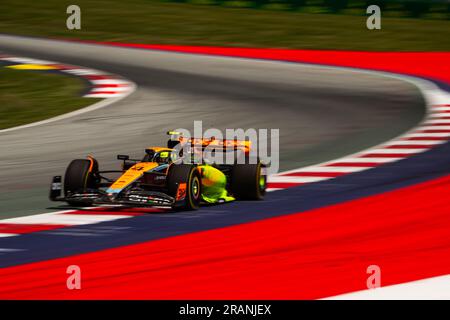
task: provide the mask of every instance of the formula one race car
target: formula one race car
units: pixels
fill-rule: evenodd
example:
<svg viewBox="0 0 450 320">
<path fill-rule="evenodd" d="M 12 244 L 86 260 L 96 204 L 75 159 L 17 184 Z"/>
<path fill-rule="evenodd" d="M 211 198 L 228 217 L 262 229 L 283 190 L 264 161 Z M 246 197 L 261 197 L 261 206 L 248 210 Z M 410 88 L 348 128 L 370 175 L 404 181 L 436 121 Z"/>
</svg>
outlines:
<svg viewBox="0 0 450 320">
<path fill-rule="evenodd" d="M 166 147 L 150 147 L 145 150 L 145 155 L 142 160 L 134 160 L 125 155 L 117 155 L 118 160 L 123 161 L 121 170 L 100 171 L 98 161 L 89 155 L 86 159 L 77 159 L 72 161 L 66 170 L 63 182 L 61 176 L 53 177 L 50 193 L 50 201 L 63 201 L 73 206 L 106 205 L 121 205 L 135 207 L 159 206 L 172 208 L 178 210 L 193 210 L 198 209 L 201 203 L 221 203 L 236 200 L 263 200 L 266 188 L 265 166 L 257 159 L 249 161 L 250 141 L 203 139 L 184 139 L 176 133 L 170 131 L 171 137 Z M 180 152 L 175 152 L 175 146 L 188 143 L 199 145 L 202 151 L 207 147 L 216 146 L 216 152 L 222 148 L 224 153 L 232 149 L 246 161 L 235 161 L 231 164 L 201 163 L 195 163 L 183 161 L 187 157 L 192 157 L 194 152 L 186 152 L 180 156 Z M 109 174 L 121 175 L 116 179 L 105 177 Z M 195 148 L 186 148 L 187 151 Z"/>
</svg>

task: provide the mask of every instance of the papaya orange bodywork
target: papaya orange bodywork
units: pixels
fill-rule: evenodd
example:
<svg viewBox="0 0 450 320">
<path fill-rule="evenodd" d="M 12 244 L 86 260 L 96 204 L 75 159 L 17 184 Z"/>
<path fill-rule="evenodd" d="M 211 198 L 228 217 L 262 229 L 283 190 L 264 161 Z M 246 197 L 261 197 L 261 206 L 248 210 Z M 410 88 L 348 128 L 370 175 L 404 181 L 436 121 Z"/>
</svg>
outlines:
<svg viewBox="0 0 450 320">
<path fill-rule="evenodd" d="M 134 165 L 130 168 L 119 178 L 111 185 L 110 189 L 117 190 L 121 190 L 131 183 L 138 179 L 139 178 L 146 172 L 158 166 L 158 163 L 152 162 L 142 162 Z"/>
</svg>

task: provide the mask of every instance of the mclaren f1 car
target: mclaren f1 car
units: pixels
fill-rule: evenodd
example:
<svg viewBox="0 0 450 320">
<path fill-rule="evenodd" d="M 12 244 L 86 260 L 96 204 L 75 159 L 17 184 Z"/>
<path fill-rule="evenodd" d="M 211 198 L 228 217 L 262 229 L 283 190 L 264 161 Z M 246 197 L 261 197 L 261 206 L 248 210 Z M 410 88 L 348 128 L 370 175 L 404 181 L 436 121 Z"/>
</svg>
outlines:
<svg viewBox="0 0 450 320">
<path fill-rule="evenodd" d="M 211 204 L 227 202 L 235 200 L 262 200 L 265 194 L 267 182 L 264 165 L 260 160 L 248 161 L 235 161 L 231 164 L 201 163 L 185 162 L 186 157 L 193 157 L 193 152 L 186 152 L 180 156 L 179 149 L 173 149 L 178 145 L 187 143 L 199 145 L 201 150 L 216 145 L 216 150 L 226 152 L 231 149 L 247 159 L 251 145 L 249 141 L 205 139 L 193 139 L 185 140 L 176 133 L 170 132 L 171 136 L 166 147 L 150 147 L 145 149 L 145 154 L 142 159 L 132 159 L 127 155 L 118 155 L 117 159 L 122 161 L 121 170 L 100 171 L 98 161 L 90 155 L 85 159 L 75 159 L 68 166 L 64 176 L 54 176 L 50 187 L 50 200 L 66 202 L 70 205 L 75 207 L 97 205 L 116 205 L 136 207 L 171 207 L 176 210 L 197 210 L 201 204 Z M 194 148 L 184 148 L 189 151 Z"/>
</svg>

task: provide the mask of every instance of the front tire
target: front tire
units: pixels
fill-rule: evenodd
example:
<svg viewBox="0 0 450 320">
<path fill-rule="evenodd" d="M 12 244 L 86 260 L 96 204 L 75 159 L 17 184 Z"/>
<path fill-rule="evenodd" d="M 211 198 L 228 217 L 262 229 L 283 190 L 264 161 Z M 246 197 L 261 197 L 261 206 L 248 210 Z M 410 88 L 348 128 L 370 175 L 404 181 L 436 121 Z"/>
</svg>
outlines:
<svg viewBox="0 0 450 320">
<path fill-rule="evenodd" d="M 169 194 L 176 199 L 175 204 L 171 207 L 175 210 L 187 211 L 190 210 L 196 210 L 200 207 L 201 191 L 201 177 L 196 166 L 185 164 L 172 164 L 169 170 L 167 181 Z"/>
<path fill-rule="evenodd" d="M 67 168 L 65 173 L 64 184 L 64 194 L 66 197 L 71 195 L 69 194 L 84 192 L 88 189 L 95 189 L 97 184 L 97 180 L 95 177 L 95 171 L 98 170 L 98 165 L 95 159 L 76 159 L 71 162 Z M 72 201 L 66 201 L 70 205 L 75 206 L 86 205 L 82 202 Z"/>
</svg>

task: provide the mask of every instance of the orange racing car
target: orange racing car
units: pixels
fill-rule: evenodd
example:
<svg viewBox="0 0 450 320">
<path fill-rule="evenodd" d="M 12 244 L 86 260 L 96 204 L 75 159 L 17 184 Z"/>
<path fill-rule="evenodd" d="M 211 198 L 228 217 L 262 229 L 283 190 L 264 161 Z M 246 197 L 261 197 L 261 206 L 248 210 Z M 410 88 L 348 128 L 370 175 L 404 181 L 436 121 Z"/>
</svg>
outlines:
<svg viewBox="0 0 450 320">
<path fill-rule="evenodd" d="M 67 168 L 62 182 L 62 176 L 54 176 L 51 184 L 50 197 L 51 201 L 63 201 L 73 206 L 106 205 L 120 205 L 136 207 L 156 206 L 169 207 L 178 210 L 196 210 L 202 203 L 211 204 L 227 202 L 235 200 L 261 200 L 264 196 L 267 182 L 264 165 L 259 159 L 249 160 L 250 141 L 206 139 L 202 138 L 185 139 L 176 132 L 169 132 L 171 138 L 168 142 L 166 147 L 152 147 L 146 148 L 144 157 L 139 160 L 130 158 L 126 155 L 117 155 L 118 159 L 123 161 L 121 170 L 100 171 L 98 161 L 89 155 L 86 159 L 77 159 L 72 161 Z M 220 151 L 224 152 L 233 151 L 245 161 L 235 161 L 231 164 L 203 163 L 194 163 L 184 160 L 193 158 L 196 148 L 191 146 L 200 147 L 201 151 L 208 147 L 214 147 L 215 152 Z M 185 146 L 189 144 L 188 152 L 180 154 L 178 146 Z M 106 177 L 113 174 L 120 176 L 117 178 Z"/>
</svg>

